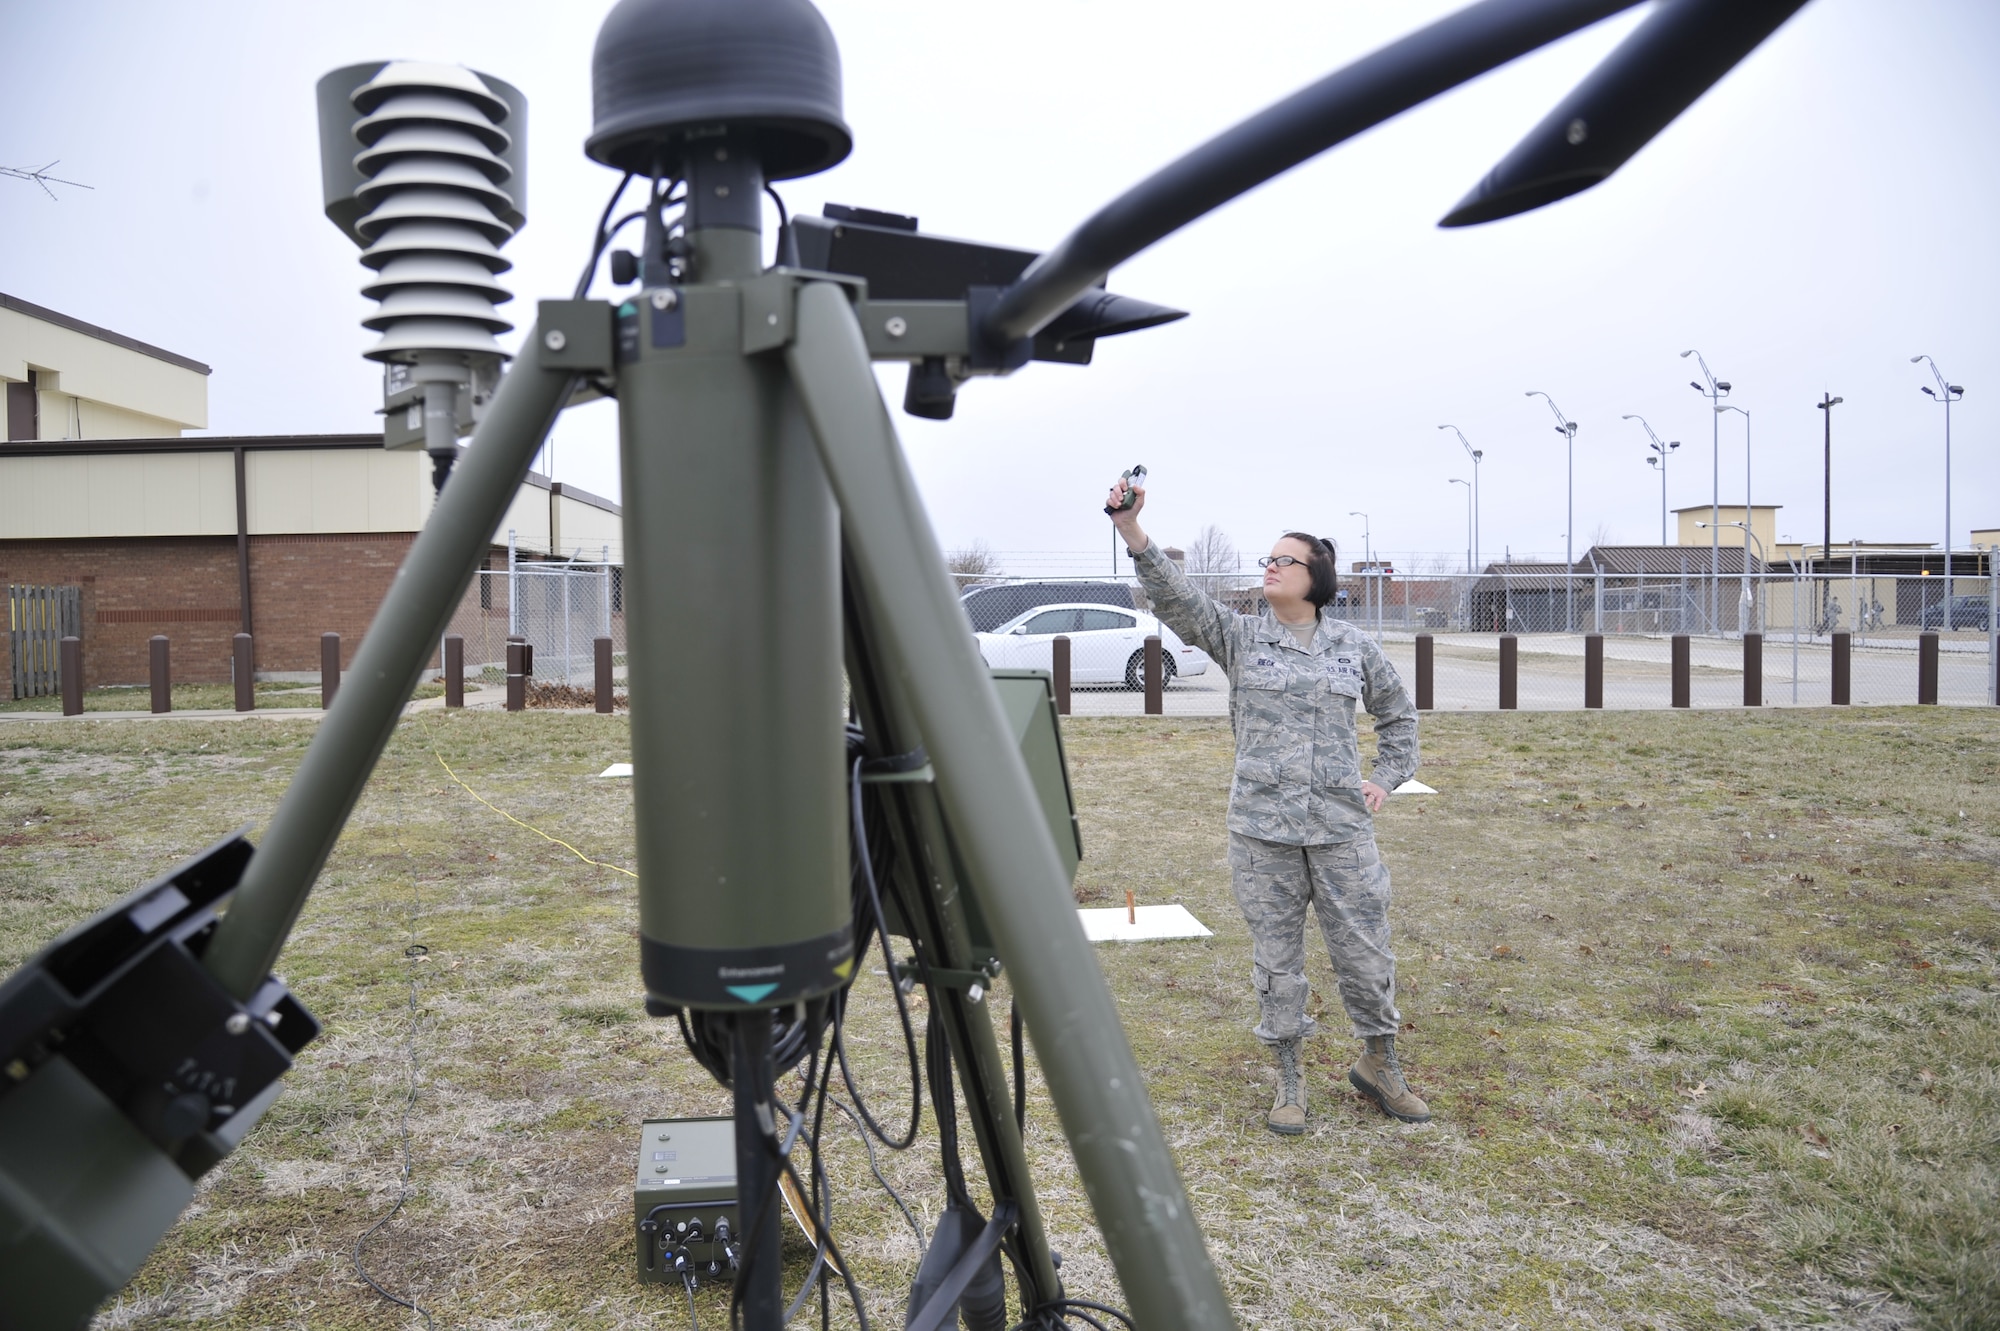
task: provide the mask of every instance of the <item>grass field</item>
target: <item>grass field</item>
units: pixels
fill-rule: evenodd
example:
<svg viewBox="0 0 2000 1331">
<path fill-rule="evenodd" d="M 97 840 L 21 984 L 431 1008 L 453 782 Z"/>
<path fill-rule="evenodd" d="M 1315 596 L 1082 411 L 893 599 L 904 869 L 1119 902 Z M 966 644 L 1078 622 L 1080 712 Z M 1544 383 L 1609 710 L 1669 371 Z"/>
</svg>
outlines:
<svg viewBox="0 0 2000 1331">
<path fill-rule="evenodd" d="M 1990 711 L 1912 709 L 1777 713 L 1440 715 L 1425 722 L 1427 797 L 1397 798 L 1378 824 L 1395 883 L 1406 1067 L 1438 1117 L 1423 1128 L 1391 1124 L 1344 1090 L 1348 1044 L 1323 956 L 1310 971 L 1327 1032 L 1312 1051 L 1312 1125 L 1305 1138 L 1275 1139 L 1260 1126 L 1274 1078 L 1252 1036 L 1247 939 L 1229 896 L 1221 822 L 1231 750 L 1221 720 L 1072 719 L 1066 732 L 1088 852 L 1077 890 L 1086 903 L 1182 901 L 1216 931 L 1212 940 L 1114 947 L 1099 953 L 1240 1320 L 1253 1327 L 1996 1327 L 2000 1316 L 2000 723 Z M 430 713 L 403 725 L 280 965 L 327 1027 L 246 1147 L 217 1171 L 129 1291 L 99 1318 L 100 1327 L 421 1326 L 357 1280 L 350 1251 L 401 1194 L 407 1102 L 410 1199 L 365 1253 L 374 1277 L 455 1328 L 684 1326 L 681 1291 L 637 1284 L 630 1273 L 631 1136 L 640 1117 L 726 1112 L 726 1096 L 637 1005 L 632 883 L 498 817 L 451 781 L 438 756 L 492 803 L 611 864 L 630 864 L 630 793 L 592 774 L 629 755 L 623 716 Z M 275 718 L 248 724 L 166 721 L 0 726 L 0 969 L 226 830 L 267 816 L 314 726 Z M 918 1247 L 870 1177 L 857 1137 L 829 1128 L 839 1230 L 879 1325 L 896 1325 Z M 1072 1293 L 1120 1301 L 1053 1116 L 1031 1075 L 1030 1151 Z M 897 1120 L 902 1072 L 882 979 L 864 975 L 852 1036 L 877 1111 Z M 928 1222 L 942 1197 L 933 1132 L 883 1168 Z M 703 1324 L 723 1325 L 725 1291 L 700 1292 Z"/>
</svg>

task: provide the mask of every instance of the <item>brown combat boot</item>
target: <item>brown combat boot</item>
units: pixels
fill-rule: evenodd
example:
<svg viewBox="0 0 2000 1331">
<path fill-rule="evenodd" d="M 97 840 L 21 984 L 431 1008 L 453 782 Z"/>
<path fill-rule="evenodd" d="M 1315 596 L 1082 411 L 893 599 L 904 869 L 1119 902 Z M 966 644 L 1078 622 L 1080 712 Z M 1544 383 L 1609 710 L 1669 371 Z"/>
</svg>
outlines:
<svg viewBox="0 0 2000 1331">
<path fill-rule="evenodd" d="M 1410 1090 L 1401 1071 L 1395 1049 L 1395 1036 L 1368 1036 L 1364 1054 L 1351 1067 L 1348 1079 L 1357 1090 L 1374 1101 L 1385 1114 L 1405 1122 L 1422 1123 L 1430 1120 L 1431 1115 L 1425 1102 Z"/>
<path fill-rule="evenodd" d="M 1281 1135 L 1302 1135 L 1307 1123 L 1305 1081 L 1302 1068 L 1301 1038 L 1294 1037 L 1277 1043 L 1275 1047 L 1279 1066 L 1279 1083 L 1274 1103 L 1267 1117 L 1267 1125 L 1270 1130 Z"/>
</svg>

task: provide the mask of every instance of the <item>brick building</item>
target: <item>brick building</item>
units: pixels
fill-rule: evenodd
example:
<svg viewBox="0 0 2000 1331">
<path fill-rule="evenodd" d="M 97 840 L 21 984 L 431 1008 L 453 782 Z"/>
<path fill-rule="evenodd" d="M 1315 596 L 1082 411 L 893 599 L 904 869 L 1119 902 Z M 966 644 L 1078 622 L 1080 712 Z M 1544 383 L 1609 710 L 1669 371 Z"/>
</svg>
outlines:
<svg viewBox="0 0 2000 1331">
<path fill-rule="evenodd" d="M 378 434 L 17 443 L 0 448 L 0 583 L 79 587 L 87 686 L 142 683 L 148 676 L 148 640 L 157 633 L 170 638 L 176 681 L 225 682 L 230 678 L 232 638 L 238 631 L 252 633 L 259 676 L 317 672 L 321 633 L 341 633 L 344 658 L 350 659 L 432 504 L 429 461 L 421 451 L 387 451 Z M 623 546 L 618 505 L 530 473 L 490 548 L 486 568 L 506 568 L 510 531 L 519 557 L 540 560 L 580 555 L 592 561 Z M 505 599 L 474 584 L 460 618 L 507 617 Z M 0 662 L 0 688 L 11 672 Z"/>
<path fill-rule="evenodd" d="M 0 446 L 0 585 L 75 589 L 87 687 L 145 682 L 151 636 L 169 637 L 176 681 L 227 682 L 234 634 L 252 633 L 259 676 L 316 673 L 322 633 L 339 632 L 349 661 L 434 501 L 429 461 L 421 449 L 385 450 L 382 435 L 179 436 L 206 423 L 206 365 L 8 297 L 0 297 L 0 377 L 7 389 L 9 439 Z M 530 474 L 495 535 L 487 566 L 506 567 L 510 541 L 524 559 L 600 558 L 622 548 L 619 508 L 607 500 Z M 505 596 L 475 582 L 459 618 L 506 620 Z M 0 634 L 0 698 L 12 697 L 11 634 Z M 115 438 L 119 429 L 176 430 L 143 438 Z"/>
</svg>

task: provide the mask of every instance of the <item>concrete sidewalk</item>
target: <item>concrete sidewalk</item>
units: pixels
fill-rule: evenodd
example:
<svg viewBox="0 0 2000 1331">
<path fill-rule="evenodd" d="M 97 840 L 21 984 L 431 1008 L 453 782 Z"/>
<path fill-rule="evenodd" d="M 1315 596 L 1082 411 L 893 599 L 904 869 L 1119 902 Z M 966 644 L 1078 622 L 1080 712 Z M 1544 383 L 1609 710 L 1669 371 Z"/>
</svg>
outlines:
<svg viewBox="0 0 2000 1331">
<path fill-rule="evenodd" d="M 242 712 L 231 709 L 186 709 L 163 713 L 144 711 L 87 711 L 77 716 L 66 716 L 59 711 L 38 711 L 0 712 L 0 723 L 56 723 L 76 721 L 121 720 L 171 720 L 188 719 L 235 721 L 269 719 L 318 721 L 328 713 L 321 707 L 274 707 Z M 505 687 L 467 684 L 465 709 L 502 710 L 505 706 Z M 444 697 L 415 700 L 405 705 L 403 714 L 444 709 Z"/>
</svg>

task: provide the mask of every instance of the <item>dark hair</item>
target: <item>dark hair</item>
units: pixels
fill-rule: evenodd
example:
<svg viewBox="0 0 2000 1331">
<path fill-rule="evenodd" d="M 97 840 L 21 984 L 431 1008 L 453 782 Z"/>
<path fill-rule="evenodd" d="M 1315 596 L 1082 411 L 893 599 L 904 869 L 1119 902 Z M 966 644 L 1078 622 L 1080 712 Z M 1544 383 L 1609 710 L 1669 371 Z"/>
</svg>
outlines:
<svg viewBox="0 0 2000 1331">
<path fill-rule="evenodd" d="M 1313 552 L 1306 560 L 1311 579 L 1307 598 L 1317 612 L 1335 599 L 1337 588 L 1337 548 L 1332 540 L 1297 531 L 1287 531 L 1281 539 L 1299 540 Z"/>
</svg>

